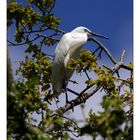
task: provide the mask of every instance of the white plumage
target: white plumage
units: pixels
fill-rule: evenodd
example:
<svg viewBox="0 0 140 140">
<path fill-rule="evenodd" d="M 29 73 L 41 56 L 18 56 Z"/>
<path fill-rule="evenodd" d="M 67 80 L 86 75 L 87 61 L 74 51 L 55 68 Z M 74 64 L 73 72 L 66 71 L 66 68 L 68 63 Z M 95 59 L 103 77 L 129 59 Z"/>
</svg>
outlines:
<svg viewBox="0 0 140 140">
<path fill-rule="evenodd" d="M 87 42 L 88 36 L 89 35 L 94 35 L 105 38 L 105 37 L 102 36 L 91 32 L 90 30 L 84 27 L 78 27 L 72 31 L 67 33 L 63 35 L 55 50 L 54 59 L 54 61 L 52 67 L 52 87 L 54 96 L 57 97 L 59 96 L 63 89 L 65 83 L 65 86 L 67 86 L 68 81 L 71 77 L 73 73 L 72 69 L 71 71 L 67 69 L 66 68 L 66 67 L 68 63 L 71 58 L 74 59 L 78 59 L 80 55 L 80 50 L 83 45 Z"/>
</svg>

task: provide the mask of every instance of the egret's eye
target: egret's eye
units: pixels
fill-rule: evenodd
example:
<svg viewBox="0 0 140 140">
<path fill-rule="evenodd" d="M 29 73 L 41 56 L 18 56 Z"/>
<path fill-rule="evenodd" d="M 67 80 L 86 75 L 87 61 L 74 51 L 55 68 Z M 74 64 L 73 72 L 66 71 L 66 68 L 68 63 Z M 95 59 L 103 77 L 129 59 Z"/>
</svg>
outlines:
<svg viewBox="0 0 140 140">
<path fill-rule="evenodd" d="M 88 30 L 86 29 L 83 30 L 86 32 L 88 32 Z"/>
</svg>

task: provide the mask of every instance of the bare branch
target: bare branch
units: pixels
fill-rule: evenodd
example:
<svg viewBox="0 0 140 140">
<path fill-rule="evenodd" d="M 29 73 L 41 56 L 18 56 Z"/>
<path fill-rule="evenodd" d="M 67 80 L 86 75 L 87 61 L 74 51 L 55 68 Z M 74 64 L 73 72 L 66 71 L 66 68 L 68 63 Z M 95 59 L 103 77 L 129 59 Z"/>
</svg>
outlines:
<svg viewBox="0 0 140 140">
<path fill-rule="evenodd" d="M 49 30 L 48 26 L 47 28 L 35 30 L 27 31 L 27 30 L 23 33 L 28 33 L 28 34 L 32 33 L 43 32 Z"/>
<path fill-rule="evenodd" d="M 78 82 L 73 80 L 70 80 L 68 81 L 74 84 L 78 84 Z"/>
<path fill-rule="evenodd" d="M 94 38 L 89 38 L 88 41 L 92 41 L 96 43 L 98 46 L 99 44 L 99 47 L 103 49 L 113 63 L 114 64 L 118 63 L 117 62 L 113 56 L 111 54 L 107 48 L 100 42 L 96 39 Z"/>
<path fill-rule="evenodd" d="M 123 64 L 124 60 L 124 59 L 125 53 L 127 51 L 123 50 L 120 60 Z"/>
<path fill-rule="evenodd" d="M 9 40 L 6 41 L 9 43 L 8 46 L 18 46 L 23 45 L 27 43 L 26 41 L 21 43 L 16 43 L 12 42 Z"/>
<path fill-rule="evenodd" d="M 75 99 L 68 103 L 63 107 L 59 108 L 56 112 L 60 113 L 58 114 L 63 114 L 74 107 L 82 103 L 83 101 L 83 103 L 90 97 L 97 92 L 100 88 L 99 86 L 95 87 L 93 87 L 95 86 L 91 87 L 88 89 L 86 89 L 88 90 L 84 92 L 86 93 L 81 93 L 81 96 L 79 96 Z"/>
<path fill-rule="evenodd" d="M 55 111 L 61 114 L 63 114 L 69 110 L 74 108 L 76 106 L 82 103 L 86 102 L 87 98 L 88 99 L 96 93 L 101 89 L 101 86 L 100 86 L 96 84 L 92 85 L 83 90 L 76 99 L 73 100 L 68 103 L 63 107 L 61 107 L 57 110 Z M 125 53 L 125 52 L 124 50 L 121 56 L 121 61 L 115 64 L 114 67 L 111 68 L 111 72 L 113 76 L 116 72 L 118 72 L 120 68 L 124 65 L 123 62 L 124 57 Z"/>
<path fill-rule="evenodd" d="M 48 37 L 42 34 L 36 34 L 36 37 L 31 40 L 22 42 L 21 43 L 17 43 L 11 42 L 12 41 L 8 40 L 9 45 L 7 46 L 17 46 L 24 45 L 30 42 L 32 42 L 42 37 L 45 39 L 48 38 L 56 40 L 58 43 L 59 39 L 51 37 L 51 36 Z"/>
<path fill-rule="evenodd" d="M 133 71 L 133 68 L 128 67 L 127 65 L 123 63 L 121 67 L 122 68 L 126 69 L 130 71 Z"/>
<path fill-rule="evenodd" d="M 66 32 L 62 30 L 54 28 L 48 25 L 46 26 L 50 27 L 48 28 L 58 32 L 62 34 L 65 34 Z"/>
<path fill-rule="evenodd" d="M 100 48 L 104 50 L 104 51 L 110 59 L 111 60 L 113 64 L 117 64 L 118 62 L 117 61 L 112 55 L 109 51 L 101 42 L 94 38 L 89 38 L 88 41 L 92 41 L 96 43 L 98 45 L 99 45 Z M 127 66 L 126 64 L 122 63 L 121 65 L 121 69 L 122 68 L 132 71 L 133 69 Z M 125 50 L 124 50 L 121 57 L 121 60 L 123 60 L 125 54 Z"/>
<path fill-rule="evenodd" d="M 90 78 L 88 74 L 86 69 L 83 69 L 84 73 L 85 73 L 88 80 L 90 80 Z"/>
<path fill-rule="evenodd" d="M 79 96 L 79 93 L 76 92 L 68 88 L 67 87 L 67 91 L 71 92 L 72 93 L 77 96 Z"/>
</svg>

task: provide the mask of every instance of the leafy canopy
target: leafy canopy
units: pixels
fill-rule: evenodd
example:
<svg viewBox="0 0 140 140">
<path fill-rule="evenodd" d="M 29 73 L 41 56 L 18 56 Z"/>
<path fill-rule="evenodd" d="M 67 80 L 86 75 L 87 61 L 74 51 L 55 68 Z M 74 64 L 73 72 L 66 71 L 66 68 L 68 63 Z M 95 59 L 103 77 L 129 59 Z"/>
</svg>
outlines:
<svg viewBox="0 0 140 140">
<path fill-rule="evenodd" d="M 61 23 L 61 19 L 53 14 L 53 9 L 56 5 L 56 0 L 27 0 L 22 3 L 16 2 L 16 0 L 9 0 L 7 7 L 7 23 L 9 32 L 12 27 L 15 27 L 15 31 L 12 37 L 14 39 L 8 41 L 8 46 L 20 47 L 26 46 L 25 52 L 26 56 L 24 60 L 20 62 L 20 65 L 16 72 L 19 77 L 18 81 L 13 81 L 10 61 L 8 61 L 8 103 L 7 107 L 8 111 L 8 140 L 16 139 L 35 140 L 54 140 L 58 139 L 67 140 L 71 138 L 81 137 L 87 135 L 91 136 L 94 140 L 98 137 L 110 140 L 130 139 L 131 140 L 133 135 L 133 69 L 133 65 L 123 63 L 123 53 L 120 62 L 116 61 L 106 48 L 100 43 L 95 40 L 94 41 L 100 47 L 99 57 L 97 54 L 97 50 L 82 50 L 78 60 L 71 60 L 67 66 L 67 69 L 76 70 L 77 73 L 87 74 L 87 80 L 84 81 L 87 86 L 77 97 L 68 104 L 55 110 L 51 107 L 54 101 L 52 97 L 51 82 L 51 76 L 52 56 L 45 54 L 42 48 L 47 46 L 51 46 L 55 44 L 59 41 L 59 35 L 63 35 L 65 32 L 59 29 L 59 24 Z M 88 117 L 83 119 L 84 124 L 83 126 L 79 125 L 79 121 L 74 118 L 70 118 L 65 112 L 73 108 L 77 105 L 81 105 L 81 109 L 84 109 L 84 102 L 89 98 L 94 98 L 94 93 L 103 94 L 105 91 L 105 95 L 102 100 L 101 106 L 103 110 L 97 113 L 91 110 L 89 113 Z M 102 60 L 101 53 L 103 51 L 109 55 L 106 55 L 113 59 L 113 67 L 109 67 L 104 65 L 99 65 L 99 59 Z M 130 76 L 126 77 L 126 79 L 119 78 L 119 69 L 122 68 L 130 73 Z M 89 73 L 94 75 L 94 79 L 90 79 Z M 70 81 L 74 84 L 77 84 L 77 81 Z M 94 85 L 96 89 L 93 89 Z M 39 120 L 37 116 L 39 116 Z"/>
</svg>

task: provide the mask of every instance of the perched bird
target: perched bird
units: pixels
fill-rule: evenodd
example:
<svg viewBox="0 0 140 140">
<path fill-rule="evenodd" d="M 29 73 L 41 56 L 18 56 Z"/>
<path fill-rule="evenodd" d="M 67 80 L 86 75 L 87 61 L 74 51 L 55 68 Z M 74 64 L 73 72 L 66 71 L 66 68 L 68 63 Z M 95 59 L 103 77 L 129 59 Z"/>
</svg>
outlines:
<svg viewBox="0 0 140 140">
<path fill-rule="evenodd" d="M 103 36 L 92 32 L 87 28 L 85 27 L 78 27 L 76 28 L 70 32 L 67 33 L 63 35 L 55 50 L 54 59 L 54 61 L 52 67 L 52 85 L 53 93 L 54 97 L 58 97 L 66 87 L 68 83 L 68 82 L 72 75 L 74 71 L 73 70 L 69 70 L 66 68 L 68 63 L 72 57 L 72 59 L 78 59 L 80 56 L 80 50 L 83 45 L 87 42 L 89 36 L 91 35 L 100 37 L 105 38 L 107 38 Z"/>
</svg>

